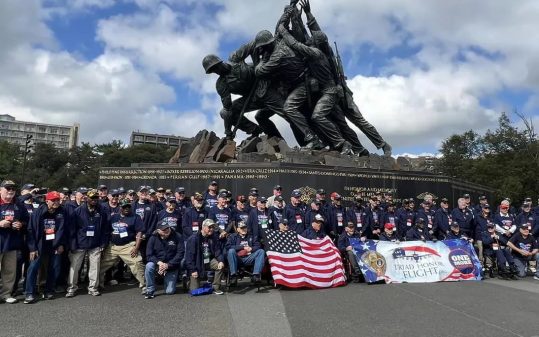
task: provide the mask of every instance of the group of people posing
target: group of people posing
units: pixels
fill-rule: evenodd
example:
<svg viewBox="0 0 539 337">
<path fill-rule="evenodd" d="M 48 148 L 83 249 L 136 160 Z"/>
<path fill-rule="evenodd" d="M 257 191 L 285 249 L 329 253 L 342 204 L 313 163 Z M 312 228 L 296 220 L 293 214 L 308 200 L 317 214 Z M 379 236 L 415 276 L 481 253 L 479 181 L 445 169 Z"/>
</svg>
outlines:
<svg viewBox="0 0 539 337">
<path fill-rule="evenodd" d="M 180 276 L 184 276 L 191 292 L 201 287 L 201 281 L 210 280 L 215 294 L 222 294 L 221 281 L 226 267 L 232 287 L 236 282 L 241 265 L 252 266 L 252 282 L 259 283 L 265 264 L 265 234 L 267 230 L 293 231 L 308 239 L 315 240 L 330 236 L 352 267 L 352 279 L 360 281 L 360 268 L 349 239 L 395 241 L 463 239 L 473 243 L 485 268 L 496 267 L 502 277 L 525 277 L 533 260 L 538 260 L 539 208 L 534 206 L 528 197 L 517 212 L 508 200 L 503 200 L 498 207 L 490 207 L 485 196 L 480 197 L 478 205 L 472 205 L 469 194 L 459 198 L 457 207 L 450 209 L 448 199 L 442 197 L 439 206 L 430 194 L 420 201 L 417 208 L 415 198 L 403 199 L 398 208 L 390 193 L 372 195 L 366 200 L 356 196 L 352 205 L 344 207 L 342 196 L 335 192 L 327 195 L 323 189 L 317 190 L 314 198 L 307 201 L 301 190 L 292 190 L 286 198 L 280 185 L 274 186 L 272 195 L 267 198 L 260 195 L 257 188 L 251 188 L 246 194 L 233 197 L 230 191 L 219 188 L 217 181 L 211 181 L 206 192 L 187 195 L 183 186 L 172 190 L 142 186 L 136 190 L 110 189 L 103 185 L 95 189 L 79 188 L 73 193 L 67 188 L 37 196 L 39 190 L 31 184 L 24 185 L 19 193 L 14 181 L 6 180 L 0 184 L 0 265 L 2 281 L 1 298 L 8 303 L 16 303 L 15 292 L 20 279 L 24 275 L 25 304 L 37 301 L 38 273 L 44 281 L 43 299 L 53 299 L 58 281 L 65 281 L 67 287 L 66 298 L 77 295 L 81 267 L 86 264 L 88 268 L 88 294 L 98 297 L 105 284 L 107 271 L 121 263 L 129 267 L 144 296 L 150 300 L 156 292 L 156 275 L 164 281 L 165 294 L 174 294 Z"/>
</svg>

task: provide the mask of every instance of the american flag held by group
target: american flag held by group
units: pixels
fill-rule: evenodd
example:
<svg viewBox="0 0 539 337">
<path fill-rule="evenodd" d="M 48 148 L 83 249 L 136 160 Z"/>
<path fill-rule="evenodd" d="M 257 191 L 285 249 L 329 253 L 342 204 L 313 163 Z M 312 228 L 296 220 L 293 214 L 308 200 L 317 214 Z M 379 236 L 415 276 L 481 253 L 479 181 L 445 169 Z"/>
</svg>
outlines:
<svg viewBox="0 0 539 337">
<path fill-rule="evenodd" d="M 95 189 L 78 188 L 73 192 L 67 188 L 56 191 L 43 190 L 27 183 L 20 188 L 11 180 L 4 180 L 0 187 L 0 247 L 2 256 L 2 300 L 14 304 L 23 293 L 25 303 L 34 303 L 39 298 L 50 299 L 65 290 L 65 297 L 73 297 L 80 293 L 78 285 L 87 282 L 88 295 L 98 296 L 110 286 L 131 277 L 147 300 L 154 298 L 162 281 L 165 294 L 174 294 L 181 285 L 193 295 L 204 293 L 223 294 L 223 287 L 234 288 L 247 274 L 254 286 L 260 286 L 263 280 L 283 287 L 322 288 L 341 286 L 352 280 L 358 282 L 362 279 L 361 258 L 353 246 L 355 241 L 364 242 L 434 242 L 440 240 L 463 240 L 476 252 L 485 276 L 495 271 L 503 278 L 525 277 L 533 269 L 537 259 L 538 210 L 527 198 L 518 212 L 507 199 L 491 209 L 485 197 L 480 197 L 478 205 L 472 205 L 470 195 L 463 195 L 452 210 L 446 198 L 441 198 L 439 207 L 432 195 L 426 195 L 417 209 L 415 198 L 405 199 L 397 207 L 390 193 L 378 193 L 365 200 L 357 196 L 347 208 L 341 195 L 318 189 L 313 199 L 307 200 L 301 189 L 294 189 L 285 195 L 281 186 L 274 186 L 272 195 L 265 198 L 256 187 L 234 197 L 228 189 L 220 189 L 217 181 L 211 181 L 206 192 L 187 195 L 185 188 L 166 189 L 141 186 L 134 191 L 100 185 Z"/>
</svg>

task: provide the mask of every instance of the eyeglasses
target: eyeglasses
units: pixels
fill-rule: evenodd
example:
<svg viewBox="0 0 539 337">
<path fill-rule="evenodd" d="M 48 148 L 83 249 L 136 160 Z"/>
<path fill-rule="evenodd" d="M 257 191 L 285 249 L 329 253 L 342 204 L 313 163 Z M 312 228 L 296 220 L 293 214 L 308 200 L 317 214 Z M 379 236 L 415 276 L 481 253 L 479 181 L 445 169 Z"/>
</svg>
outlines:
<svg viewBox="0 0 539 337">
<path fill-rule="evenodd" d="M 13 187 L 7 186 L 9 187 L 3 187 L 8 191 L 13 191 L 16 189 Z"/>
</svg>

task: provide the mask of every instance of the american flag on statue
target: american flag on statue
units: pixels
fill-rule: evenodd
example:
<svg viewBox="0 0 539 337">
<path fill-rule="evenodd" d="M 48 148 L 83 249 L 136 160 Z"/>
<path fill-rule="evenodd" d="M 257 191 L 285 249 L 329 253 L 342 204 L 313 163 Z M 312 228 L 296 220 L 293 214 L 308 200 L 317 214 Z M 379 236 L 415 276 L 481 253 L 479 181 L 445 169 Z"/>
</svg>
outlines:
<svg viewBox="0 0 539 337">
<path fill-rule="evenodd" d="M 309 240 L 302 237 L 293 231 L 281 232 L 280 231 L 266 230 L 267 253 L 273 278 L 275 283 L 284 286 L 291 288 L 327 288 L 340 286 L 346 283 L 345 275 L 340 253 L 329 237 L 319 240 Z"/>
</svg>

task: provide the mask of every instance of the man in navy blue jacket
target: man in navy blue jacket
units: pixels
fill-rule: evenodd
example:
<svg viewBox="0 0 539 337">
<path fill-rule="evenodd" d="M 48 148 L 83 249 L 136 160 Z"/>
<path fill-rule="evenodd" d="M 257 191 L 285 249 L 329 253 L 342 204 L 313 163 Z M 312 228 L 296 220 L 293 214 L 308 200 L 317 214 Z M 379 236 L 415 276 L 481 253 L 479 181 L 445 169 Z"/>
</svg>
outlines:
<svg viewBox="0 0 539 337">
<path fill-rule="evenodd" d="M 215 294 L 221 295 L 223 293 L 220 289 L 221 278 L 224 265 L 224 258 L 218 238 L 214 233 L 215 223 L 210 219 L 206 219 L 202 224 L 201 230 L 187 239 L 185 262 L 187 273 L 190 277 L 190 291 L 200 288 L 200 280 L 204 278 L 206 272 L 214 271 L 213 288 Z"/>
<path fill-rule="evenodd" d="M 157 225 L 157 231 L 149 239 L 146 250 L 147 262 L 145 270 L 145 277 L 147 286 L 145 298 L 150 299 L 154 298 L 155 286 L 155 276 L 156 272 L 164 277 L 165 294 L 170 295 L 175 293 L 177 281 L 181 265 L 181 262 L 184 257 L 185 249 L 183 237 L 172 229 L 169 223 L 162 221 Z"/>
<path fill-rule="evenodd" d="M 201 193 L 196 193 L 193 197 L 193 202 L 192 206 L 185 211 L 182 222 L 182 231 L 183 235 L 186 240 L 191 236 L 198 233 L 200 231 L 203 221 L 208 218 L 209 215 L 206 207 L 204 207 L 204 199 Z"/>
<path fill-rule="evenodd" d="M 228 239 L 226 246 L 227 258 L 229 263 L 231 284 L 234 287 L 237 283 L 237 273 L 239 264 L 248 266 L 253 265 L 253 282 L 258 283 L 261 279 L 260 275 L 264 266 L 265 253 L 256 237 L 248 233 L 246 222 L 240 222 L 237 227 L 237 233 L 231 235 Z"/>
<path fill-rule="evenodd" d="M 86 254 L 89 256 L 89 271 L 88 275 L 89 279 L 88 294 L 94 296 L 99 296 L 100 292 L 98 290 L 101 253 L 108 243 L 107 237 L 108 217 L 100 206 L 98 194 L 96 190 L 90 190 L 87 194 L 87 201 L 73 211 L 69 224 L 69 229 L 70 267 L 68 279 L 68 289 L 65 297 L 74 297 L 78 288 L 78 280 L 79 272 Z"/>
<path fill-rule="evenodd" d="M 315 215 L 314 219 L 311 225 L 300 235 L 307 239 L 314 240 L 319 239 L 323 239 L 326 235 L 322 228 L 323 228 L 325 220 L 322 215 L 316 214 L 318 215 Z"/>
<path fill-rule="evenodd" d="M 56 281 L 60 274 L 61 262 L 61 254 L 63 254 L 66 242 L 66 222 L 67 214 L 65 210 L 60 204 L 60 194 L 55 191 L 47 192 L 45 199 L 46 203 L 41 205 L 32 215 L 30 223 L 27 232 L 27 243 L 30 254 L 30 264 L 28 270 L 25 289 L 26 297 L 24 303 L 28 304 L 36 301 L 36 286 L 38 273 L 43 261 L 47 261 L 47 273 L 45 289 L 43 298 L 48 300 L 52 298 L 55 291 Z"/>
<path fill-rule="evenodd" d="M 17 261 L 17 251 L 23 249 L 23 229 L 29 220 L 29 216 L 24 204 L 18 201 L 15 197 L 16 192 L 14 181 L 6 180 L 0 184 L 0 267 L 3 285 L 0 291 L 1 298 L 7 303 L 16 303 L 17 299 L 13 298 L 11 295 L 16 279 Z"/>
<path fill-rule="evenodd" d="M 356 255 L 353 248 L 350 243 L 350 239 L 353 238 L 361 240 L 361 233 L 356 230 L 356 226 L 353 222 L 349 222 L 346 227 L 344 232 L 339 236 L 338 241 L 338 248 L 342 255 L 346 255 L 353 269 L 352 273 L 352 277 L 355 282 L 359 282 L 360 270 Z"/>
<path fill-rule="evenodd" d="M 301 202 L 300 199 L 302 195 L 300 190 L 294 189 L 291 194 L 290 203 L 287 204 L 284 209 L 284 218 L 288 219 L 289 230 L 294 230 L 299 234 L 303 232 L 305 228 L 305 214 L 304 210 L 301 206 Z"/>
</svg>

